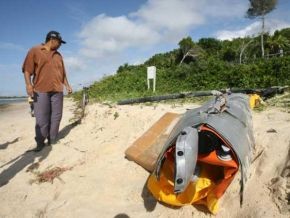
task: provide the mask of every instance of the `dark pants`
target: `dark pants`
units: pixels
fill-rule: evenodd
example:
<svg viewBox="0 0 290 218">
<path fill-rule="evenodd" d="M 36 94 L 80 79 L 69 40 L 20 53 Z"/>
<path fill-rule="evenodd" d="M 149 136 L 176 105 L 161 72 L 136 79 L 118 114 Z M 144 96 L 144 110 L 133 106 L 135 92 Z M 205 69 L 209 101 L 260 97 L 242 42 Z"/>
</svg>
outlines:
<svg viewBox="0 0 290 218">
<path fill-rule="evenodd" d="M 34 110 L 36 121 L 35 131 L 36 135 L 35 139 L 38 145 L 44 144 L 46 138 L 52 141 L 56 141 L 60 123 L 62 117 L 63 103 L 63 92 L 50 92 L 46 93 L 36 92 L 34 95 Z"/>
</svg>

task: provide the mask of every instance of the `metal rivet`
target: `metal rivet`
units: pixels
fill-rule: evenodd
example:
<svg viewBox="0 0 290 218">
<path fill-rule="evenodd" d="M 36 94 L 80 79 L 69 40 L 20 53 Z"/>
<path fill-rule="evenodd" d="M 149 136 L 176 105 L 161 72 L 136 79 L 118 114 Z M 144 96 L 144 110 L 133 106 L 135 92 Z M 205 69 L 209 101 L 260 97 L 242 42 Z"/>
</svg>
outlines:
<svg viewBox="0 0 290 218">
<path fill-rule="evenodd" d="M 184 152 L 183 154 L 183 151 L 179 151 L 177 152 L 178 156 L 183 156 Z"/>
<path fill-rule="evenodd" d="M 183 179 L 182 178 L 178 178 L 177 180 L 177 184 L 179 184 L 183 183 Z"/>
</svg>

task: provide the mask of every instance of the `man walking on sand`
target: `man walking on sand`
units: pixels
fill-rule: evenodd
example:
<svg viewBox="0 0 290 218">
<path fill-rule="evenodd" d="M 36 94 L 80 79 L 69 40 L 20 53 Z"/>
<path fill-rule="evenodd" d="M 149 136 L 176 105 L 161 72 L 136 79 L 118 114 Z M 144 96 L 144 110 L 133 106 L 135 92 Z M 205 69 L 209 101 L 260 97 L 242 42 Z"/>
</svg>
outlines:
<svg viewBox="0 0 290 218">
<path fill-rule="evenodd" d="M 34 113 L 36 119 L 35 132 L 35 138 L 37 145 L 33 151 L 37 152 L 42 150 L 44 147 L 46 138 L 48 141 L 48 145 L 55 144 L 57 140 L 57 136 L 62 115 L 63 105 L 63 86 L 65 86 L 68 93 L 72 93 L 72 90 L 68 82 L 63 60 L 61 54 L 57 51 L 61 44 L 65 44 L 66 42 L 62 40 L 60 33 L 55 31 L 51 31 L 47 33 L 45 43 L 35 46 L 29 50 L 23 64 L 22 71 L 24 73 L 27 95 L 33 97 Z"/>
</svg>

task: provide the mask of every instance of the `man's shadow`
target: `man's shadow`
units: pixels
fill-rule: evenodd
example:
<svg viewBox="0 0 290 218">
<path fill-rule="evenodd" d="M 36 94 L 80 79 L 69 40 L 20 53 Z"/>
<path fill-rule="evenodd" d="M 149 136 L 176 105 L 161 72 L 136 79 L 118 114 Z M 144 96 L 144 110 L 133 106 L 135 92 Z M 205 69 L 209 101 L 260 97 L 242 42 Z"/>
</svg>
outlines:
<svg viewBox="0 0 290 218">
<path fill-rule="evenodd" d="M 32 152 L 26 152 L 22 154 L 5 164 L 1 166 L 0 167 L 1 168 L 11 163 L 14 163 L 11 165 L 6 169 L 0 173 L 0 187 L 1 187 L 9 183 L 9 182 L 16 174 L 22 170 L 27 166 L 35 161 L 36 158 L 39 158 L 39 162 L 43 161 L 49 154 L 52 149 L 52 147 L 50 146 L 46 146 L 43 150 L 39 152 L 35 152 L 31 151 Z"/>
<path fill-rule="evenodd" d="M 20 137 L 15 138 L 14 140 L 5 142 L 4 144 L 0 144 L 0 150 L 5 149 L 9 146 L 8 145 L 14 144 L 15 143 L 19 141 Z"/>
<path fill-rule="evenodd" d="M 64 138 L 69 134 L 72 129 L 81 123 L 81 119 L 79 119 L 70 124 L 66 126 L 60 131 L 58 135 L 58 139 L 60 139 Z"/>
<path fill-rule="evenodd" d="M 47 158 L 49 154 L 52 149 L 52 146 L 45 146 L 45 148 L 39 152 L 35 152 L 31 151 L 30 152 L 26 152 L 22 154 L 10 161 L 0 166 L 0 169 L 7 165 L 12 164 L 7 169 L 3 170 L 0 174 L 0 187 L 1 187 L 9 183 L 9 182 L 17 173 L 21 171 L 27 166 L 32 163 L 38 158 L 39 158 L 38 162 L 40 162 Z M 81 120 L 78 120 L 68 125 L 62 129 L 59 133 L 59 139 L 63 138 L 68 135 L 71 130 L 81 122 Z M 13 141 L 18 140 L 17 138 Z"/>
</svg>

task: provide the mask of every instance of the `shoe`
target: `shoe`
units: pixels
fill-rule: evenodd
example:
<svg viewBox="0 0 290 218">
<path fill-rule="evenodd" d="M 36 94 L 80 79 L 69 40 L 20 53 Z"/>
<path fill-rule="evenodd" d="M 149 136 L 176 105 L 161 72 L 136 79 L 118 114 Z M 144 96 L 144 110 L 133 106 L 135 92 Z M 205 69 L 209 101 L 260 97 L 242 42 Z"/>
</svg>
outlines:
<svg viewBox="0 0 290 218">
<path fill-rule="evenodd" d="M 37 144 L 36 148 L 32 149 L 31 149 L 25 152 L 33 152 L 31 151 L 35 152 L 39 152 L 44 148 L 45 144 L 43 143 L 37 143 Z"/>
<path fill-rule="evenodd" d="M 42 147 L 36 147 L 36 148 L 31 151 L 37 152 L 39 152 L 44 148 Z"/>
<path fill-rule="evenodd" d="M 42 150 L 44 148 L 45 144 L 43 143 L 37 143 L 37 146 L 34 150 L 34 152 L 38 152 Z"/>
</svg>

